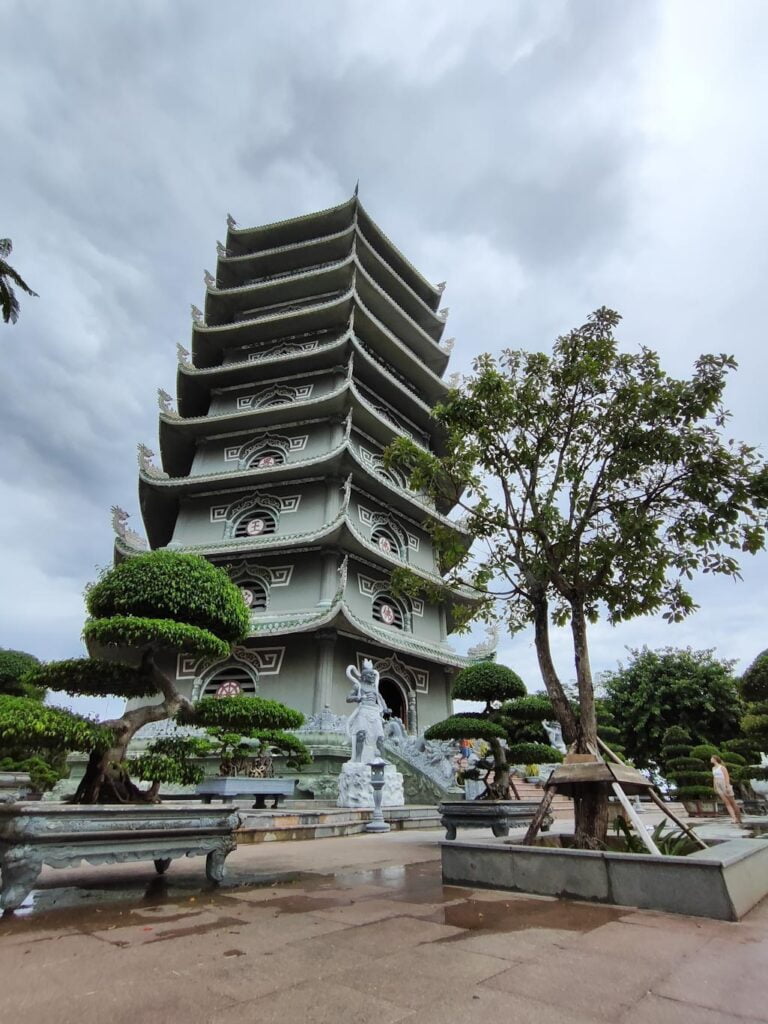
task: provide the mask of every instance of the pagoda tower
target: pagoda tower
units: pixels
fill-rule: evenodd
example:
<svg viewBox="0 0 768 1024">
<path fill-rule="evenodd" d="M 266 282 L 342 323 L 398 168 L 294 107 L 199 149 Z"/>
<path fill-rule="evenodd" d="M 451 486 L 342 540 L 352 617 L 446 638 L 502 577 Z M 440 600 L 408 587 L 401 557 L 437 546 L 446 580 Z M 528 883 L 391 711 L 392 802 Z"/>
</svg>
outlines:
<svg viewBox="0 0 768 1024">
<path fill-rule="evenodd" d="M 139 498 L 149 547 L 197 553 L 226 569 L 251 608 L 251 634 L 225 663 L 180 657 L 175 667 L 178 682 L 193 700 L 205 694 L 254 693 L 284 702 L 307 715 L 348 714 L 346 666 L 370 659 L 381 674 L 381 695 L 413 735 L 451 712 L 450 682 L 465 661 L 447 643 L 453 625 L 450 607 L 393 595 L 389 581 L 394 568 L 405 565 L 430 583 L 442 578 L 427 526 L 434 521 L 449 525 L 469 544 L 461 525 L 446 518 L 451 508 L 433 504 L 383 463 L 382 451 L 401 434 L 439 453 L 445 440 L 430 411 L 449 389 L 443 378 L 453 341 L 442 342 L 448 310 L 438 310 L 444 285 L 430 284 L 397 249 L 364 210 L 356 195 L 332 209 L 255 228 L 239 228 L 230 216 L 225 246 L 219 243 L 215 276 L 206 271 L 204 310 L 193 306 L 191 353 L 178 345 L 177 400 L 159 390 L 161 470 L 147 447 L 139 446 Z M 129 557 L 145 546 L 115 508 L 116 558 Z M 456 592 L 456 602 L 473 600 L 470 594 Z"/>
</svg>

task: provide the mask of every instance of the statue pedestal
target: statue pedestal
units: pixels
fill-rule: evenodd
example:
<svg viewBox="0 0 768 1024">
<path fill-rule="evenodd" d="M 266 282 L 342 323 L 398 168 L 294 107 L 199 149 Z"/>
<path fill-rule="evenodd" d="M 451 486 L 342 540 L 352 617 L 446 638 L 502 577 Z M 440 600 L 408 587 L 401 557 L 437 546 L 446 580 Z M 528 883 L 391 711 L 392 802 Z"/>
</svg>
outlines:
<svg viewBox="0 0 768 1024">
<path fill-rule="evenodd" d="M 367 763 L 348 761 L 343 764 L 339 779 L 339 795 L 337 801 L 338 807 L 374 808 L 373 789 L 371 783 L 371 768 Z M 405 803 L 402 774 L 397 772 L 394 765 L 387 763 L 384 767 L 384 786 L 382 792 L 382 807 L 403 807 Z"/>
</svg>

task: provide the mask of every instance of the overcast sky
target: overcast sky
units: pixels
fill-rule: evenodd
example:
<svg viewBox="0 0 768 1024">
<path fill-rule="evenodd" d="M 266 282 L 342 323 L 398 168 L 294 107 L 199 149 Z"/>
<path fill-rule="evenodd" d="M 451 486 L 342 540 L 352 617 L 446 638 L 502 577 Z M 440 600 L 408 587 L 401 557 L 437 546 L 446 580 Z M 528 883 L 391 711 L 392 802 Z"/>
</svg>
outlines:
<svg viewBox="0 0 768 1024">
<path fill-rule="evenodd" d="M 139 440 L 156 447 L 156 387 L 174 391 L 177 342 L 190 345 L 190 303 L 203 304 L 203 268 L 215 269 L 215 239 L 224 237 L 228 210 L 242 226 L 259 224 L 338 204 L 350 195 L 358 178 L 364 206 L 429 279 L 448 281 L 449 333 L 458 339 L 449 371 L 467 369 L 475 353 L 509 346 L 548 350 L 554 338 L 604 303 L 623 313 L 622 344 L 657 348 L 668 371 L 685 375 L 702 351 L 730 351 L 741 365 L 728 390 L 734 437 L 762 445 L 767 437 L 765 295 L 768 225 L 767 6 L 764 2 L 535 0 L 258 2 L 5 0 L 0 45 L 2 92 L 2 235 L 14 241 L 13 263 L 41 297 L 25 298 L 17 326 L 0 326 L 3 376 L 0 527 L 0 646 L 24 649 L 46 659 L 80 654 L 84 584 L 112 557 L 111 504 L 122 505 L 139 530 L 135 449 Z M 694 588 L 702 610 L 683 625 L 669 627 L 658 618 L 591 630 L 593 669 L 611 668 L 637 644 L 709 647 L 744 666 L 766 646 L 766 556 L 747 562 L 743 582 L 705 581 Z M 540 684 L 530 635 L 503 641 L 500 656 L 536 688 Z M 554 640 L 562 677 L 573 678 L 567 635 Z"/>
</svg>

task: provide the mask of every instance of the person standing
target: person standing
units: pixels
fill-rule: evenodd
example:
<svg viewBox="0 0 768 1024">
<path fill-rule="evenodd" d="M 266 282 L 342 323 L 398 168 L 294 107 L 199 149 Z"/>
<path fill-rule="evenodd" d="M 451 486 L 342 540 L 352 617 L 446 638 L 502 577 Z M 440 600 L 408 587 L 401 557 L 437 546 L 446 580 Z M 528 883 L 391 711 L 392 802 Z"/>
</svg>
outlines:
<svg viewBox="0 0 768 1024">
<path fill-rule="evenodd" d="M 714 790 L 717 796 L 725 805 L 731 819 L 736 825 L 742 826 L 741 812 L 734 798 L 734 791 L 730 779 L 728 770 L 720 757 L 713 755 L 711 759 Z"/>
</svg>

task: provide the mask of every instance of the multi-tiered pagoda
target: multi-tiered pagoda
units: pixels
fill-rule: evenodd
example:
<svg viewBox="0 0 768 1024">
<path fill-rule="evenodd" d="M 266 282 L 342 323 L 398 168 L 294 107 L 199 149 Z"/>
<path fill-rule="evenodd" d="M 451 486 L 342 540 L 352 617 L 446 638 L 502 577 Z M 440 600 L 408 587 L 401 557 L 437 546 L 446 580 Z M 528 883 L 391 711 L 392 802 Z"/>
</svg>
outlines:
<svg viewBox="0 0 768 1024">
<path fill-rule="evenodd" d="M 191 354 L 179 345 L 176 410 L 170 395 L 160 390 L 160 471 L 147 448 L 139 447 L 141 508 L 150 547 L 198 553 L 223 566 L 241 588 L 252 613 L 252 634 L 225 664 L 180 657 L 175 671 L 192 696 L 243 691 L 275 698 L 310 715 L 322 712 L 348 713 L 346 667 L 369 657 L 381 674 L 381 695 L 413 734 L 450 713 L 449 681 L 464 661 L 447 644 L 452 625 L 450 608 L 392 594 L 389 581 L 392 570 L 405 564 L 426 581 L 438 582 L 440 571 L 427 528 L 431 521 L 448 522 L 449 507 L 434 506 L 382 462 L 382 451 L 401 433 L 439 453 L 443 439 L 429 412 L 448 390 L 443 378 L 453 341 L 441 342 L 448 310 L 438 310 L 443 287 L 426 281 L 367 215 L 356 196 L 336 208 L 260 227 L 242 229 L 229 217 L 226 246 L 219 244 L 216 276 L 207 273 L 204 312 L 193 307 Z M 117 558 L 137 552 L 137 539 L 116 509 Z"/>
</svg>

